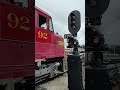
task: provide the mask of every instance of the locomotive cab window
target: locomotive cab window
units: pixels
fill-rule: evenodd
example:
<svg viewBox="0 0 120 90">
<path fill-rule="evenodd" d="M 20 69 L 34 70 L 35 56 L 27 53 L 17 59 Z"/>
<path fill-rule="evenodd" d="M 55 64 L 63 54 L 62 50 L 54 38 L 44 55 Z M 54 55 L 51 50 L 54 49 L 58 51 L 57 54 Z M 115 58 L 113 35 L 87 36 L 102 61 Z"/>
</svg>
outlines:
<svg viewBox="0 0 120 90">
<path fill-rule="evenodd" d="M 39 27 L 45 29 L 47 29 L 47 18 L 43 16 L 39 15 L 39 20 L 38 24 L 39 22 Z"/>
</svg>

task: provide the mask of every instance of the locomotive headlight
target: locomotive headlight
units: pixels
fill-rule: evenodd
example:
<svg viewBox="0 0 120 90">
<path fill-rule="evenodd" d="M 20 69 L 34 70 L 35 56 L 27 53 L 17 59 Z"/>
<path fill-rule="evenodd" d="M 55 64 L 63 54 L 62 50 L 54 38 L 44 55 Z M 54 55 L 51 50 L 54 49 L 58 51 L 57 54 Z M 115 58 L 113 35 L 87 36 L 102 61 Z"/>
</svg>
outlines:
<svg viewBox="0 0 120 90">
<path fill-rule="evenodd" d="M 93 40 L 93 43 L 98 44 L 99 40 L 99 37 L 95 37 Z"/>
</svg>

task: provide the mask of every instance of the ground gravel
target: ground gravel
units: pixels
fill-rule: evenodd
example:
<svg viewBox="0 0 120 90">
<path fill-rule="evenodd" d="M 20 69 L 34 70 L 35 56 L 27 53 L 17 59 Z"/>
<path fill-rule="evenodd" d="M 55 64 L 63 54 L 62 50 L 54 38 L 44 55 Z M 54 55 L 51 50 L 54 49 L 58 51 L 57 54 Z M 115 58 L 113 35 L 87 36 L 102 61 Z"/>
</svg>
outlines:
<svg viewBox="0 0 120 90">
<path fill-rule="evenodd" d="M 53 80 L 46 83 L 42 84 L 36 86 L 36 90 L 68 90 L 68 77 L 66 72 L 64 75 L 63 73 L 63 75 L 58 77 Z"/>
</svg>

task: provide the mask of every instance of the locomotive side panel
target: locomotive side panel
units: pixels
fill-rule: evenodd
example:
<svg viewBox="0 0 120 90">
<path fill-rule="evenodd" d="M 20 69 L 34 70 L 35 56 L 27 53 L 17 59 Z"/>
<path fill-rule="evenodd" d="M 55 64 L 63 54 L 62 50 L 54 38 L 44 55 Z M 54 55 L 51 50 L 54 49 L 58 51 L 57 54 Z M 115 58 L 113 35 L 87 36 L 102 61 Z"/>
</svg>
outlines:
<svg viewBox="0 0 120 90">
<path fill-rule="evenodd" d="M 55 39 L 55 53 L 56 57 L 63 57 L 64 55 L 64 38 L 63 40 L 62 36 L 60 36 L 56 34 L 54 35 Z"/>
<path fill-rule="evenodd" d="M 1 20 L 0 27 L 1 25 L 0 34 L 0 78 L 3 79 L 10 78 L 23 77 L 30 76 L 34 76 L 34 66 L 35 54 L 34 56 L 35 51 L 34 39 L 35 35 L 34 34 L 34 13 L 32 16 L 31 10 L 26 8 L 24 8 L 14 5 L 7 3 L 0 3 L 0 13 L 1 17 L 0 22 Z"/>
<path fill-rule="evenodd" d="M 32 10 L 31 12 L 31 9 L 28 9 L 13 5 L 9 4 L 4 4 L 6 3 L 2 4 L 1 5 L 1 15 L 2 19 L 1 20 L 2 24 L 1 29 L 2 27 L 1 34 L 1 39 L 19 40 L 20 41 L 34 41 L 34 34 L 33 36 L 34 32 L 34 14 L 31 14 Z"/>
</svg>

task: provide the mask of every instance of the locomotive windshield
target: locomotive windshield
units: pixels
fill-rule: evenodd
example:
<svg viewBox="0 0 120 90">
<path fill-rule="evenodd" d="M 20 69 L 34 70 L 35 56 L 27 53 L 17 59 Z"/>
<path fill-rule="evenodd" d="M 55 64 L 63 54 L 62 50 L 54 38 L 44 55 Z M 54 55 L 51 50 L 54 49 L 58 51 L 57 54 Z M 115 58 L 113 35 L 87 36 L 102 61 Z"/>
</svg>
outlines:
<svg viewBox="0 0 120 90">
<path fill-rule="evenodd" d="M 41 28 L 48 29 L 47 27 L 49 26 L 49 30 L 53 32 L 54 30 L 53 26 L 52 19 L 49 19 L 49 24 L 48 26 L 47 19 L 47 18 L 41 15 L 39 15 L 39 21 L 38 21 L 40 29 Z"/>
<path fill-rule="evenodd" d="M 49 29 L 50 31 L 54 31 L 52 20 L 51 18 L 49 21 Z"/>
<path fill-rule="evenodd" d="M 39 27 L 42 28 L 47 29 L 47 20 L 46 22 L 47 18 L 41 15 L 39 15 Z"/>
</svg>

